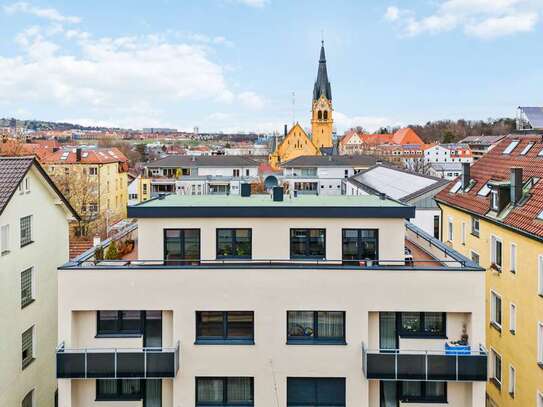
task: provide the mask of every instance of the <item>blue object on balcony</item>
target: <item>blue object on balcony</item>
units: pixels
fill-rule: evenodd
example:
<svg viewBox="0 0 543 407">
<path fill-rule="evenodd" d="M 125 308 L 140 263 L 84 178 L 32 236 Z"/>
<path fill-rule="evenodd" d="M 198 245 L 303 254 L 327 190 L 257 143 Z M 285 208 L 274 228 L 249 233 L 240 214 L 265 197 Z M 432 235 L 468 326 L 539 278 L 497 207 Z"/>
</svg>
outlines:
<svg viewBox="0 0 543 407">
<path fill-rule="evenodd" d="M 470 345 L 450 345 L 446 341 L 445 346 L 445 354 L 448 355 L 467 355 L 471 354 L 471 349 Z"/>
</svg>

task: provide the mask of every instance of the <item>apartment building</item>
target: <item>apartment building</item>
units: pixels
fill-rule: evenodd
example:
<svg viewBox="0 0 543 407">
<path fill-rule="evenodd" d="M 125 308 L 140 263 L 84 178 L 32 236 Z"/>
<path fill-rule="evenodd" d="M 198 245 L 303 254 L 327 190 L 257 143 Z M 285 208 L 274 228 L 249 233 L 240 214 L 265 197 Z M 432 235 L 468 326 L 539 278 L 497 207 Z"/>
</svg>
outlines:
<svg viewBox="0 0 543 407">
<path fill-rule="evenodd" d="M 32 157 L 0 158 L 0 379 L 0 406 L 11 407 L 53 406 L 57 386 L 55 376 L 55 351 L 57 344 L 57 267 L 68 260 L 68 221 L 79 217 L 57 188 L 37 161 Z"/>
<path fill-rule="evenodd" d="M 469 136 L 459 141 L 459 144 L 466 144 L 470 147 L 474 161 L 478 160 L 480 158 L 489 151 L 507 135 L 482 135 L 480 136 Z"/>
<path fill-rule="evenodd" d="M 223 155 L 215 156 L 191 156 L 171 155 L 145 165 L 144 177 L 150 179 L 151 197 L 155 197 L 161 194 L 196 195 L 224 195 L 229 194 L 240 195 L 242 183 L 259 183 L 258 172 L 259 163 L 248 157 Z"/>
<path fill-rule="evenodd" d="M 443 211 L 443 240 L 453 248 L 476 261 L 487 270 L 485 290 L 486 302 L 486 335 L 489 352 L 490 378 L 486 389 L 492 406 L 543 406 L 543 182 L 543 142 L 540 135 L 522 136 L 511 135 L 505 138 L 471 167 L 465 163 L 462 178 L 452 183 L 436 197 Z"/>
<path fill-rule="evenodd" d="M 479 407 L 483 405 L 487 355 L 484 346 L 484 273 L 476 264 L 404 220 L 414 216 L 414 207 L 375 196 L 283 196 L 283 189 L 277 186 L 271 195 L 231 196 L 188 196 L 170 195 L 129 207 L 129 217 L 138 219 L 138 260 L 99 261 L 91 257 L 63 265 L 59 271 L 59 346 L 56 357 L 60 407 L 75 407 L 108 405 L 163 407 L 225 405 L 262 406 L 356 406 L 443 405 Z"/>
<path fill-rule="evenodd" d="M 116 148 L 75 148 L 71 149 L 61 149 L 45 156 L 41 161 L 44 167 L 59 188 L 82 217 L 83 223 L 78 226 L 77 234 L 86 235 L 105 235 L 109 226 L 126 217 L 126 210 L 128 199 L 128 159 Z"/>
<path fill-rule="evenodd" d="M 424 149 L 424 159 L 426 163 L 439 163 L 437 164 L 456 162 L 460 163 L 465 162 L 473 163 L 473 158 L 471 150 L 467 144 L 441 144 L 437 145 L 434 145 Z"/>
<path fill-rule="evenodd" d="M 291 160 L 281 165 L 283 169 L 283 183 L 288 185 L 288 190 L 300 194 L 323 195 L 340 195 L 344 194 L 343 181 L 351 176 L 376 164 L 377 160 L 375 157 L 364 155 L 343 156 L 335 155 L 328 156 L 301 156 Z"/>
</svg>

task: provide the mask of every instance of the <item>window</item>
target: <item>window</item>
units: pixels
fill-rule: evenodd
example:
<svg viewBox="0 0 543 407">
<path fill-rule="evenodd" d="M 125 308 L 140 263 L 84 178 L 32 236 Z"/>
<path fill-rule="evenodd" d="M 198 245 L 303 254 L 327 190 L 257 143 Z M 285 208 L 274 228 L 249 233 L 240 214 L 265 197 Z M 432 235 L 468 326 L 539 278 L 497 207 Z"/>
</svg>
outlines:
<svg viewBox="0 0 543 407">
<path fill-rule="evenodd" d="M 22 333 L 22 369 L 25 369 L 28 365 L 34 361 L 34 325 L 30 328 Z"/>
<path fill-rule="evenodd" d="M 542 211 L 538 214 L 537 219 L 542 220 L 543 220 L 543 211 Z"/>
<path fill-rule="evenodd" d="M 511 364 L 509 367 L 509 382 L 508 391 L 510 395 L 514 398 L 516 385 L 516 373 L 515 369 Z"/>
<path fill-rule="evenodd" d="M 254 312 L 250 311 L 196 311 L 196 342 L 201 344 L 210 343 L 235 343 L 254 344 Z"/>
<path fill-rule="evenodd" d="M 0 228 L 0 255 L 4 255 L 9 253 L 10 249 L 9 234 L 9 226 L 7 223 L 6 225 L 2 225 Z"/>
<path fill-rule="evenodd" d="M 511 153 L 517 146 L 520 142 L 520 140 L 514 140 L 504 149 L 503 154 L 511 154 Z"/>
<path fill-rule="evenodd" d="M 405 403 L 447 403 L 447 386 L 446 382 L 434 382 L 412 381 L 404 381 L 399 383 L 399 400 Z"/>
<path fill-rule="evenodd" d="M 471 220 L 471 231 L 472 235 L 479 237 L 480 231 L 480 222 L 478 218 L 472 217 Z"/>
<path fill-rule="evenodd" d="M 252 250 L 252 233 L 251 229 L 217 229 L 217 258 L 233 258 L 250 259 Z"/>
<path fill-rule="evenodd" d="M 34 407 L 34 390 L 32 390 L 28 392 L 23 399 L 21 405 L 21 407 Z"/>
<path fill-rule="evenodd" d="M 238 169 L 233 169 L 233 177 L 240 177 L 240 170 Z"/>
<path fill-rule="evenodd" d="M 515 273 L 516 273 L 517 263 L 517 245 L 513 243 L 512 243 L 510 247 L 510 272 Z"/>
<path fill-rule="evenodd" d="M 534 143 L 535 142 L 529 142 L 521 152 L 520 155 L 526 155 L 530 150 L 533 147 Z"/>
<path fill-rule="evenodd" d="M 440 235 L 440 216 L 438 215 L 434 215 L 433 220 L 433 234 L 436 239 L 439 239 Z"/>
<path fill-rule="evenodd" d="M 97 336 L 108 336 L 141 335 L 143 332 L 143 311 L 97 311 Z"/>
<path fill-rule="evenodd" d="M 491 267 L 497 269 L 495 270 L 501 271 L 502 267 L 502 241 L 498 238 L 492 235 L 491 240 Z"/>
<path fill-rule="evenodd" d="M 325 229 L 290 229 L 290 258 L 319 258 L 324 259 L 326 255 L 325 245 L 326 233 Z"/>
<path fill-rule="evenodd" d="M 345 312 L 341 311 L 287 311 L 287 343 L 322 343 L 345 344 Z"/>
<path fill-rule="evenodd" d="M 493 349 L 491 349 L 491 380 L 497 387 L 501 389 L 502 378 L 501 369 L 501 356 Z"/>
<path fill-rule="evenodd" d="M 20 247 L 23 247 L 31 243 L 32 243 L 32 229 L 31 231 L 32 223 L 32 216 L 30 215 L 20 218 Z"/>
<path fill-rule="evenodd" d="M 543 296 L 543 255 L 540 255 L 538 258 L 539 262 L 538 260 L 538 294 L 541 296 Z"/>
<path fill-rule="evenodd" d="M 501 330 L 502 318 L 502 308 L 501 297 L 495 292 L 491 290 L 491 324 Z"/>
<path fill-rule="evenodd" d="M 446 337 L 446 313 L 432 312 L 402 312 L 399 316 L 400 321 L 399 334 L 402 337 Z"/>
<path fill-rule="evenodd" d="M 196 406 L 250 406 L 254 405 L 254 377 L 196 377 Z"/>
<path fill-rule="evenodd" d="M 324 406 L 329 407 L 343 407 L 346 405 L 345 384 L 345 378 L 299 378 L 287 377 L 287 407 L 309 406 L 314 407 Z"/>
<path fill-rule="evenodd" d="M 541 367 L 543 364 L 543 322 L 538 322 L 538 326 L 537 347 L 537 362 Z"/>
<path fill-rule="evenodd" d="M 460 190 L 461 186 L 461 182 L 459 180 L 458 182 L 454 184 L 450 191 L 450 193 L 456 193 Z"/>
<path fill-rule="evenodd" d="M 450 216 L 448 219 L 448 241 L 451 242 L 452 242 L 454 237 L 453 228 L 453 220 Z"/>
<path fill-rule="evenodd" d="M 245 171 L 245 176 L 248 177 L 250 176 L 250 171 L 251 170 L 247 169 Z"/>
<path fill-rule="evenodd" d="M 543 393 L 539 392 L 538 391 L 537 398 L 537 407 L 543 407 Z"/>
<path fill-rule="evenodd" d="M 94 213 L 98 212 L 98 205 L 95 203 L 89 203 L 88 208 L 89 211 Z"/>
<path fill-rule="evenodd" d="M 168 265 L 177 264 L 181 264 L 200 261 L 200 229 L 164 229 L 164 259 Z"/>
<path fill-rule="evenodd" d="M 142 381 L 139 379 L 96 379 L 96 401 L 128 401 L 141 400 L 143 397 Z"/>
<path fill-rule="evenodd" d="M 466 244 L 466 226 L 465 222 L 462 222 L 461 225 L 461 244 L 464 245 Z"/>
<path fill-rule="evenodd" d="M 517 318 L 516 313 L 516 305 L 512 303 L 510 305 L 510 311 L 509 328 L 510 332 L 514 334 L 516 331 L 516 322 Z"/>
<path fill-rule="evenodd" d="M 499 197 L 498 195 L 499 193 L 497 189 L 493 189 L 491 192 L 491 209 L 495 211 L 498 211 L 499 209 Z"/>
<path fill-rule="evenodd" d="M 21 273 L 21 308 L 25 307 L 34 301 L 33 288 L 33 268 L 28 268 Z"/>
<path fill-rule="evenodd" d="M 342 257 L 344 261 L 355 260 L 353 261 L 368 260 L 378 260 L 378 229 L 343 229 L 342 232 L 343 243 L 342 250 Z"/>
<path fill-rule="evenodd" d="M 24 191 L 27 193 L 31 192 L 30 191 L 30 178 L 27 176 L 24 180 Z"/>
<path fill-rule="evenodd" d="M 480 265 L 480 258 L 479 254 L 473 251 L 471 251 L 471 257 L 472 261 L 473 261 L 478 265 Z"/>
<path fill-rule="evenodd" d="M 491 190 L 488 184 L 484 184 L 478 192 L 477 195 L 487 197 Z"/>
<path fill-rule="evenodd" d="M 90 167 L 89 170 L 89 175 L 96 176 L 98 171 L 97 167 Z"/>
</svg>

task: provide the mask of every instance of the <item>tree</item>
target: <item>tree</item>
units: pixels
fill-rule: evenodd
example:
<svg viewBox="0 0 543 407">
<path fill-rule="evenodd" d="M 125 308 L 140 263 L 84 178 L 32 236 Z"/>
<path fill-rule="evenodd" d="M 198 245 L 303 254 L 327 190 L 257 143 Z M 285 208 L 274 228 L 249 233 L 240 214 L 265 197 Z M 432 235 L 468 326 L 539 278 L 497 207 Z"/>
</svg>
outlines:
<svg viewBox="0 0 543 407">
<path fill-rule="evenodd" d="M 407 170 L 418 174 L 425 175 L 431 175 L 431 166 L 429 162 L 427 162 L 422 158 L 410 158 L 405 160 L 404 161 L 404 165 Z"/>
<path fill-rule="evenodd" d="M 115 260 L 120 258 L 116 242 L 112 240 L 106 251 L 105 255 L 105 259 L 110 260 Z"/>
</svg>

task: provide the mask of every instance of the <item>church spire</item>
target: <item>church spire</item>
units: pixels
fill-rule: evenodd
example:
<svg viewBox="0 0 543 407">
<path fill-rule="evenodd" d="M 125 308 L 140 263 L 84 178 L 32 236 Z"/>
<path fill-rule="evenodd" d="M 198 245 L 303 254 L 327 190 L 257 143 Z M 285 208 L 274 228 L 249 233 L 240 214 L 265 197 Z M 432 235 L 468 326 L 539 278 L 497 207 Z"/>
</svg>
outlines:
<svg viewBox="0 0 543 407">
<path fill-rule="evenodd" d="M 321 46 L 317 78 L 315 82 L 313 94 L 313 100 L 319 99 L 321 95 L 324 95 L 328 100 L 332 100 L 331 87 L 330 83 L 328 79 L 326 61 L 324 45 L 324 41 L 321 41 Z"/>
</svg>

